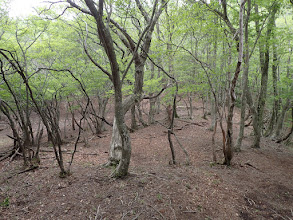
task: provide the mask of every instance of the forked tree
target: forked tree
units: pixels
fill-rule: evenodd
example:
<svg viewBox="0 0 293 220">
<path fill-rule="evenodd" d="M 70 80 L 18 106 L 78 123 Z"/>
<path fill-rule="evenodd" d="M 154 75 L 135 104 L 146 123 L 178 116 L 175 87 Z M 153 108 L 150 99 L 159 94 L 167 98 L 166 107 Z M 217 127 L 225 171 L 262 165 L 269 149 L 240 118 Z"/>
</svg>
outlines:
<svg viewBox="0 0 293 220">
<path fill-rule="evenodd" d="M 161 13 L 166 2 L 162 0 L 159 8 L 158 5 L 158 0 L 155 1 L 151 15 L 148 14 L 139 0 L 136 0 L 136 4 L 144 19 L 147 24 L 143 31 L 140 34 L 138 42 L 135 42 L 132 38 L 122 26 L 111 18 L 111 14 L 109 12 L 105 18 L 104 16 L 104 1 L 100 0 L 98 4 L 91 0 L 84 0 L 85 6 L 79 5 L 73 1 L 67 0 L 71 7 L 73 7 L 84 13 L 93 17 L 97 27 L 97 35 L 107 55 L 111 70 L 109 71 L 102 69 L 103 72 L 108 75 L 114 86 L 115 98 L 115 114 L 112 139 L 110 150 L 110 165 L 113 161 L 118 165 L 112 175 L 114 177 L 121 177 L 127 175 L 131 154 L 131 144 L 129 135 L 124 118 L 125 113 L 136 103 L 140 102 L 142 99 L 142 92 L 144 73 L 144 66 L 147 58 L 146 54 L 148 53 L 155 24 Z M 119 66 L 112 35 L 109 26 L 109 22 L 116 28 L 113 30 L 132 54 L 132 58 L 122 75 L 122 79 L 120 78 L 121 68 Z M 126 75 L 133 61 L 135 65 L 135 84 L 133 94 L 122 101 L 122 82 Z M 96 65 L 100 68 L 102 66 Z"/>
</svg>

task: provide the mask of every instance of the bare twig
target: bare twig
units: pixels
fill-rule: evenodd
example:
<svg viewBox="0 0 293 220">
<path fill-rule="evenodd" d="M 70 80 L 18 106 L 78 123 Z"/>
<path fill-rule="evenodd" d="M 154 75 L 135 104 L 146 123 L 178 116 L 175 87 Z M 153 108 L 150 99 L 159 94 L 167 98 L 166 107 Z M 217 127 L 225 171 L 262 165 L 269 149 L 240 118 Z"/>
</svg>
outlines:
<svg viewBox="0 0 293 220">
<path fill-rule="evenodd" d="M 158 210 L 153 206 L 149 204 L 147 205 L 149 206 L 155 210 L 162 218 L 163 219 L 165 219 L 165 216 Z"/>
<path fill-rule="evenodd" d="M 184 211 L 181 212 L 185 213 L 197 213 L 197 211 L 195 210 L 188 210 Z"/>
<path fill-rule="evenodd" d="M 20 171 L 6 178 L 9 179 L 10 179 L 15 176 L 19 174 L 25 173 L 36 169 L 40 167 L 38 166 L 32 166 L 22 171 Z"/>
<path fill-rule="evenodd" d="M 174 132 L 173 133 L 173 134 L 175 138 L 181 149 L 182 149 L 186 156 L 187 160 L 186 164 L 187 162 L 188 166 L 190 164 L 190 160 L 189 155 L 188 153 L 179 140 Z"/>
<path fill-rule="evenodd" d="M 140 212 L 131 220 L 135 220 L 139 218 L 138 217 L 144 212 Z"/>
</svg>

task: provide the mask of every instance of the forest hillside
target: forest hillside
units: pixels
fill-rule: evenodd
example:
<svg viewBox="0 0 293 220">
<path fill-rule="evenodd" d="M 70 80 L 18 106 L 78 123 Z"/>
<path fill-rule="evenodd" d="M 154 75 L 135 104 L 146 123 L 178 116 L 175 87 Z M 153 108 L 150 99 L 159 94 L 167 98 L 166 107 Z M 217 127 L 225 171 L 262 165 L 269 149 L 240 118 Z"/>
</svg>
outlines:
<svg viewBox="0 0 293 220">
<path fill-rule="evenodd" d="M 134 0 L 72 0 L 52 1 L 36 4 L 29 14 L 18 15 L 14 13 L 15 1 L 25 11 L 30 1 L 1 0 L 0 8 L 0 219 L 288 219 L 293 219 L 293 68 L 292 64 L 293 0 L 196 0 L 152 0 L 148 1 Z"/>
</svg>

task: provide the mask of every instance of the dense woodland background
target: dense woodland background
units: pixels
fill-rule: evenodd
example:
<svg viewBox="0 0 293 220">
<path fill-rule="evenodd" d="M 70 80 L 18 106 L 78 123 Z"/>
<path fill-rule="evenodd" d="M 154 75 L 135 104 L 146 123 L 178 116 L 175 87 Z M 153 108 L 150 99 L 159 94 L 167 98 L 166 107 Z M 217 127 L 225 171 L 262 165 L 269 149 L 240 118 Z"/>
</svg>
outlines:
<svg viewBox="0 0 293 220">
<path fill-rule="evenodd" d="M 291 60 L 293 48 L 293 0 L 221 0 L 177 1 L 173 0 L 129 1 L 112 0 L 56 1 L 45 2 L 43 7 L 36 8 L 36 15 L 15 18 L 9 17 L 9 0 L 1 0 L 0 5 L 0 112 L 0 161 L 3 172 L 3 186 L 0 191 L 0 205 L 7 219 L 13 216 L 12 212 L 22 205 L 13 200 L 15 194 L 5 188 L 9 181 L 19 181 L 19 176 L 32 174 L 36 180 L 47 173 L 47 177 L 56 171 L 64 180 L 54 176 L 54 184 L 71 184 L 73 177 L 84 181 L 80 166 L 81 158 L 79 154 L 96 156 L 95 165 L 101 174 L 98 188 L 113 191 L 105 185 L 123 184 L 127 181 L 138 181 L 136 187 L 143 187 L 151 182 L 150 176 L 156 176 L 155 188 L 163 180 L 168 182 L 164 188 L 166 194 L 154 193 L 159 205 L 166 205 L 161 196 L 168 195 L 169 211 L 159 208 L 151 201 L 147 204 L 142 202 L 141 211 L 129 211 L 123 206 L 110 201 L 106 207 L 116 206 L 117 216 L 113 210 L 103 211 L 96 204 L 94 214 L 89 211 L 71 214 L 69 218 L 121 219 L 149 219 L 153 217 L 172 219 L 292 219 L 293 188 L 291 175 L 289 171 L 292 167 L 293 113 L 293 68 Z M 180 179 L 180 173 L 185 173 L 190 179 L 203 163 L 207 166 L 194 176 L 204 185 L 215 180 L 205 180 L 201 172 L 214 172 L 224 178 L 218 182 L 228 186 L 227 193 L 232 188 L 250 191 L 249 184 L 237 185 L 237 177 L 253 178 L 252 187 L 260 187 L 284 177 L 284 185 L 268 185 L 271 195 L 279 194 L 283 200 L 263 207 L 259 198 L 244 196 L 246 206 L 254 209 L 233 210 L 228 202 L 228 211 L 223 212 L 223 207 L 212 203 L 212 195 L 205 208 L 198 204 L 194 210 L 179 199 L 184 196 L 173 180 Z M 250 174 L 236 174 L 231 177 L 226 173 L 227 169 L 238 172 L 240 167 L 253 169 Z M 51 215 L 39 214 L 37 218 L 62 218 L 66 215 L 51 211 Z M 276 175 L 263 176 L 256 173 L 261 168 L 276 171 Z M 176 190 L 177 208 L 172 206 L 172 198 L 167 187 Z M 117 188 L 116 193 L 99 198 L 104 203 L 112 196 L 125 195 Z M 98 170 L 90 166 L 86 174 Z M 50 160 L 58 164 L 48 163 L 46 155 L 51 155 Z M 276 200 L 274 196 L 262 199 L 267 201 Z M 271 158 L 264 159 L 261 154 L 270 154 Z M 183 184 L 189 190 L 194 188 L 188 183 Z M 157 176 L 158 173 L 167 173 L 168 177 Z M 140 143 L 136 140 L 141 136 L 146 137 Z M 133 203 L 139 201 L 138 191 Z M 139 161 L 144 165 L 140 174 Z M 285 189 L 281 193 L 272 189 Z M 151 138 L 157 141 L 151 144 Z M 263 181 L 257 181 L 258 175 Z M 87 206 L 82 210 L 91 210 Z M 45 163 L 46 170 L 42 170 Z"/>
</svg>

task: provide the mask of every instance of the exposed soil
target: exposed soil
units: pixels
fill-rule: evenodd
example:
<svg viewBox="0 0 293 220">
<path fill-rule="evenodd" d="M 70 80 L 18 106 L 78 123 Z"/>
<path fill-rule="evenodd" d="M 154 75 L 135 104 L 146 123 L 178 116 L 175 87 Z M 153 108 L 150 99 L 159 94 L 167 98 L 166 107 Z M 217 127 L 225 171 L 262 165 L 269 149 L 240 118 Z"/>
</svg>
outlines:
<svg viewBox="0 0 293 220">
<path fill-rule="evenodd" d="M 0 163 L 0 219 L 174 219 L 293 219 L 293 148 L 263 138 L 260 150 L 250 148 L 252 142 L 251 129 L 247 127 L 242 151 L 235 154 L 230 167 L 212 163 L 212 147 L 211 143 L 212 131 L 208 130 L 210 122 L 201 118 L 202 114 L 201 105 L 197 103 L 194 107 L 194 117 L 192 121 L 187 119 L 182 120 L 187 110 L 179 105 L 178 111 L 181 118 L 175 120 L 175 128 L 176 134 L 181 143 L 189 153 L 191 164 L 187 165 L 185 156 L 174 138 L 177 165 L 168 165 L 171 157 L 165 128 L 158 124 L 151 125 L 145 128 L 141 127 L 131 135 L 132 147 L 132 155 L 129 176 L 123 179 L 114 179 L 109 177 L 113 169 L 101 166 L 107 162 L 111 132 L 111 127 L 99 137 L 87 135 L 88 146 L 84 146 L 83 142 L 79 143 L 72 169 L 72 175 L 63 179 L 58 177 L 59 170 L 51 148 L 49 144 L 44 143 L 42 147 L 40 168 L 28 172 L 17 174 L 22 168 L 22 159 L 18 158 L 11 162 L 7 159 Z M 0 151 L 7 149 L 12 143 L 6 136 L 10 131 L 2 122 L 0 132 Z M 67 134 L 73 137 L 63 146 L 65 153 L 65 160 L 68 161 L 74 145 L 75 132 L 69 131 L 71 126 L 67 125 Z M 222 160 L 221 144 L 222 140 L 219 128 L 216 139 L 218 160 Z M 236 110 L 234 136 L 237 137 L 239 114 Z M 164 111 L 155 117 L 164 123 Z M 113 112 L 108 114 L 109 121 L 113 120 Z"/>
</svg>

